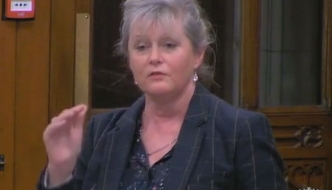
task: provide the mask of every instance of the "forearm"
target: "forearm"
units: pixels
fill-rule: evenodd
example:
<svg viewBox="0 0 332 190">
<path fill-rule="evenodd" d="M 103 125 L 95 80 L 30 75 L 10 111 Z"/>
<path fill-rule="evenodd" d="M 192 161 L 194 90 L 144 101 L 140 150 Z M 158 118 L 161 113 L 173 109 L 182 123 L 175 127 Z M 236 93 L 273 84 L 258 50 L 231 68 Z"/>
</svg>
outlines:
<svg viewBox="0 0 332 190">
<path fill-rule="evenodd" d="M 68 176 L 68 178 L 64 181 L 62 183 L 58 184 L 49 185 L 48 181 L 48 177 L 49 177 L 46 171 L 47 170 L 44 170 L 41 175 L 40 178 L 37 188 L 37 190 L 81 190 L 81 181 L 76 178 L 72 175 Z"/>
<path fill-rule="evenodd" d="M 40 178 L 38 182 L 37 189 L 40 190 L 81 190 L 83 181 L 84 178 L 87 170 L 87 166 L 90 159 L 90 157 L 93 151 L 93 145 L 92 147 L 93 137 L 93 117 L 89 122 L 88 126 L 88 130 L 84 139 L 84 142 L 82 147 L 82 151 L 76 161 L 75 167 L 74 169 L 70 169 L 70 173 L 64 173 L 60 174 L 60 177 L 55 177 L 58 179 L 54 180 L 53 178 L 51 184 L 49 183 L 50 181 L 48 174 L 46 172 L 50 168 L 46 167 L 41 173 Z M 74 170 L 75 172 L 71 171 Z"/>
</svg>

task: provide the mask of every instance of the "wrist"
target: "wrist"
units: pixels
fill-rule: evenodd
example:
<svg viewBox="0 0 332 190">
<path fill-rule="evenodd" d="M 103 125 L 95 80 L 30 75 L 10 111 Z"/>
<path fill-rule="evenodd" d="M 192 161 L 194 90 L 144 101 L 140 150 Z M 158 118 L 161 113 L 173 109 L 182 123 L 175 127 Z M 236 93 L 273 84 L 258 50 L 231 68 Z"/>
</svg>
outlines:
<svg viewBox="0 0 332 190">
<path fill-rule="evenodd" d="M 57 186 L 57 185 L 65 183 L 72 174 L 73 170 L 73 168 L 60 166 L 54 165 L 49 163 L 47 166 L 46 171 L 48 178 L 47 176 L 48 181 L 47 179 L 48 186 Z"/>
</svg>

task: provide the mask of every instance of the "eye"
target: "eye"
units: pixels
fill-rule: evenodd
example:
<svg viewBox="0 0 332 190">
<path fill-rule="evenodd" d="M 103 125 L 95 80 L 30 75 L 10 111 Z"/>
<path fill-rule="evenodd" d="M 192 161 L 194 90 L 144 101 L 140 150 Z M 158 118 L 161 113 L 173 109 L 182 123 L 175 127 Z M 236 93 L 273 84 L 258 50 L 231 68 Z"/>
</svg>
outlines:
<svg viewBox="0 0 332 190">
<path fill-rule="evenodd" d="M 137 50 L 142 51 L 146 49 L 148 47 L 144 45 L 139 45 L 137 46 L 136 47 Z"/>
<path fill-rule="evenodd" d="M 177 47 L 177 45 L 176 44 L 171 42 L 168 42 L 164 44 L 164 47 L 168 49 L 173 49 Z"/>
</svg>

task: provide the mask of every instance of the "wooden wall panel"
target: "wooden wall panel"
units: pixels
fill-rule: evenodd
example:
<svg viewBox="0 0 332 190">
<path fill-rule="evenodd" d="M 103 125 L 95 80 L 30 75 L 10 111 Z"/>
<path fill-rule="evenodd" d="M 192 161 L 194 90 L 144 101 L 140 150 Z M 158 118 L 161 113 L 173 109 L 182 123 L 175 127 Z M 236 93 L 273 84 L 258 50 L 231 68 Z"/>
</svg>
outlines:
<svg viewBox="0 0 332 190">
<path fill-rule="evenodd" d="M 15 119 L 14 115 L 15 99 L 15 59 L 16 31 L 16 22 L 8 22 L 0 20 L 0 85 L 0 153 L 5 155 L 6 162 L 5 166 L 4 171 L 0 171 L 0 189 L 6 189 L 10 190 L 13 188 L 14 174 L 14 129 Z M 0 15 L 2 15 L 1 10 L 2 12 L 2 4 L 0 4 Z"/>
<path fill-rule="evenodd" d="M 73 105 L 74 91 L 74 74 L 75 52 L 75 19 L 76 15 L 75 10 L 76 3 L 75 0 L 57 0 L 52 2 L 51 27 L 51 46 L 50 69 L 50 118 L 58 114 L 60 111 Z"/>
<path fill-rule="evenodd" d="M 45 149 L 42 140 L 42 134 L 44 129 L 48 122 L 49 106 L 49 66 L 50 48 L 49 44 L 50 40 L 50 19 L 51 1 L 36 1 L 36 19 L 33 21 L 19 23 L 17 33 L 17 62 L 16 103 L 15 114 L 16 114 L 15 137 L 15 190 L 30 189 L 35 189 L 37 180 L 41 171 L 45 164 Z"/>
<path fill-rule="evenodd" d="M 313 159 L 315 160 L 307 159 L 299 159 L 295 160 L 286 160 L 286 173 L 287 179 L 289 186 L 289 190 L 293 190 L 306 189 L 309 187 L 314 189 L 323 190 L 327 190 L 326 184 L 327 174 L 327 164 L 326 160 L 322 159 Z"/>
<path fill-rule="evenodd" d="M 93 6 L 91 0 L 80 0 L 76 1 L 76 12 L 79 13 L 91 13 L 92 7 Z"/>
</svg>

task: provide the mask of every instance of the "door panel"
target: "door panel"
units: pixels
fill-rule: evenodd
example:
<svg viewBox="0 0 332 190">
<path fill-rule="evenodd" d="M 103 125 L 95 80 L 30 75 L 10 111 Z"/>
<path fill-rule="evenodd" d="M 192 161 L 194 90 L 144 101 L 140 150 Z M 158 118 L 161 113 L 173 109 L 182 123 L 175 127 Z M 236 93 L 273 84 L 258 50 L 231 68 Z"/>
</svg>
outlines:
<svg viewBox="0 0 332 190">
<path fill-rule="evenodd" d="M 320 190 L 323 189 L 328 189 L 326 185 L 328 170 L 328 161 L 325 159 L 303 159 L 299 160 L 288 160 L 286 161 L 287 165 L 287 174 L 286 172 L 288 182 L 289 184 L 289 189 L 299 190 L 300 189 L 305 189 L 309 187 Z"/>
<path fill-rule="evenodd" d="M 17 28 L 17 44 L 16 48 L 17 58 L 16 62 L 17 66 L 16 74 L 17 74 L 16 80 L 15 133 L 15 190 L 31 188 L 35 187 L 40 172 L 45 165 L 46 157 L 44 151 L 44 146 L 42 140 L 42 133 L 48 122 L 49 75 L 50 35 L 50 13 L 51 1 L 38 1 L 36 5 L 36 20 L 29 22 L 19 22 Z M 21 161 L 23 157 L 25 161 Z"/>
<path fill-rule="evenodd" d="M 259 107 L 293 106 L 306 105 L 322 105 L 322 94 L 321 90 L 322 84 L 321 76 L 322 64 L 322 37 L 323 33 L 322 16 L 322 0 L 304 2 L 291 0 L 287 1 L 271 1 L 267 0 L 262 2 L 261 6 L 260 45 L 260 69 L 259 103 Z"/>
<path fill-rule="evenodd" d="M 272 126 L 278 149 L 285 161 L 286 165 L 287 178 L 290 190 L 295 190 L 309 187 L 322 190 L 331 189 L 332 185 L 330 172 L 331 168 L 331 130 L 332 126 L 331 119 L 331 91 L 332 87 L 331 68 L 331 40 L 331 1 L 326 0 L 301 2 L 293 0 L 286 1 L 278 0 L 259 1 L 257 5 L 258 0 L 248 0 L 243 12 L 242 32 L 245 39 L 242 45 L 243 49 L 241 68 L 245 68 L 241 75 L 241 103 L 244 108 L 263 112 L 268 115 Z"/>
<path fill-rule="evenodd" d="M 0 189 L 4 189 L 12 190 L 14 183 L 14 130 L 15 120 L 14 116 L 15 106 L 15 64 L 16 56 L 15 52 L 16 38 L 16 23 L 11 23 L 0 21 L 0 64 L 0 120 L 0 155 L 5 155 L 5 164 L 4 171 L 0 171 Z M 0 2 L 0 15 L 2 15 L 2 5 Z"/>
<path fill-rule="evenodd" d="M 0 171 L 0 189 L 7 190 L 35 189 L 38 178 L 41 171 L 45 164 L 46 159 L 44 151 L 45 149 L 42 140 L 42 133 L 48 122 L 49 98 L 49 56 L 50 46 L 49 42 L 50 34 L 50 11 L 51 5 L 49 1 L 36 1 L 36 19 L 32 21 L 15 21 L 11 20 L 4 21 L 0 20 L 0 115 L 0 154 L 5 154 L 5 172 Z"/>
</svg>

